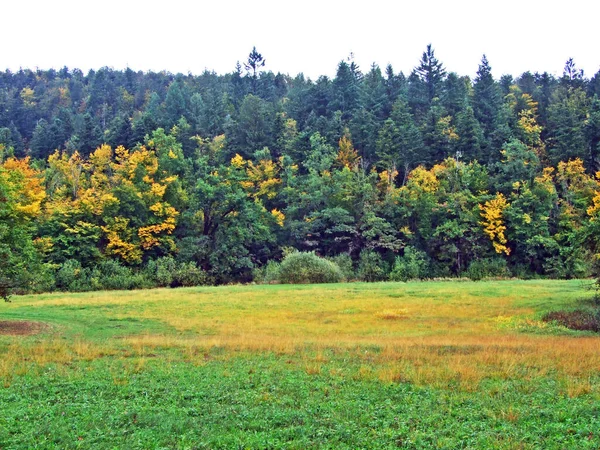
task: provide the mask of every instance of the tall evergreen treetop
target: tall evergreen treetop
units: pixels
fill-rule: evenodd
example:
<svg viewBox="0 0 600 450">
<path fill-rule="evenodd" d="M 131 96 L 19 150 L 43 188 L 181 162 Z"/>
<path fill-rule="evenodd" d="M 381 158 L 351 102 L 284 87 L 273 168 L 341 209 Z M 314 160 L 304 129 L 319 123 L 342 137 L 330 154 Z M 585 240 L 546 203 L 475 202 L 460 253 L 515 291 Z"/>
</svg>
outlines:
<svg viewBox="0 0 600 450">
<path fill-rule="evenodd" d="M 436 97 L 439 97 L 442 89 L 442 86 L 446 73 L 441 62 L 436 58 L 431 44 L 428 44 L 426 50 L 423 54 L 419 66 L 414 71 L 425 85 L 427 92 L 429 101 Z"/>
<path fill-rule="evenodd" d="M 249 72 L 252 72 L 252 77 L 256 79 L 257 72 L 260 68 L 265 66 L 266 61 L 261 54 L 257 52 L 255 45 L 252 50 L 248 56 L 248 60 L 244 64 L 245 69 Z"/>
</svg>

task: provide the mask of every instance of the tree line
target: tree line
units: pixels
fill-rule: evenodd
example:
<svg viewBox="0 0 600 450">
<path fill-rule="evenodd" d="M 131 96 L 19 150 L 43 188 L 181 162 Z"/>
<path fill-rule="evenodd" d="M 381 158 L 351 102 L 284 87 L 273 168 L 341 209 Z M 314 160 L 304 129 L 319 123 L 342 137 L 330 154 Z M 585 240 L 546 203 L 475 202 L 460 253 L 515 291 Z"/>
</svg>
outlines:
<svg viewBox="0 0 600 450">
<path fill-rule="evenodd" d="M 347 268 L 348 276 L 371 280 L 409 273 L 408 277 L 487 276 L 544 276 L 564 278 L 587 276 L 594 270 L 600 198 L 599 162 L 600 140 L 600 71 L 590 79 L 568 59 L 562 77 L 526 72 L 515 78 L 506 74 L 496 80 L 485 55 L 474 79 L 447 72 L 430 45 L 409 76 L 374 65 L 365 73 L 351 60 L 340 61 L 334 79 L 322 76 L 315 80 L 266 71 L 264 58 L 255 49 L 227 75 L 207 71 L 199 75 L 125 71 L 104 68 L 84 74 L 79 70 L 22 70 L 0 74 L 0 290 L 68 290 L 241 282 L 263 279 L 268 261 L 279 261 L 292 250 L 311 251 Z"/>
</svg>

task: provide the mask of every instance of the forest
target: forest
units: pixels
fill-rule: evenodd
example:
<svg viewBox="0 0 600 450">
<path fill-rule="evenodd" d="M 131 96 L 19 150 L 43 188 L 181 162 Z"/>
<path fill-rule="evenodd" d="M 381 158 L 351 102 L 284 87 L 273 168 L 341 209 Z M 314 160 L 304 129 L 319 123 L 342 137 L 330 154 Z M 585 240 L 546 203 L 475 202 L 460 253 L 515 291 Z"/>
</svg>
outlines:
<svg viewBox="0 0 600 450">
<path fill-rule="evenodd" d="M 578 278 L 594 275 L 600 241 L 600 73 L 588 79 L 570 58 L 560 78 L 546 73 L 493 76 L 490 62 L 483 55 L 474 79 L 447 71 L 430 44 L 410 74 L 396 73 L 392 67 L 360 69 L 351 58 L 339 62 L 334 79 L 322 76 L 316 80 L 270 72 L 265 58 L 255 49 L 229 73 L 175 74 L 104 68 L 85 74 L 79 69 L 0 71 L 0 294 L 61 290 L 74 291 L 274 281 L 279 262 L 299 252 L 309 254 L 306 265 L 325 259 L 347 279 L 375 280 L 458 277 Z"/>
</svg>

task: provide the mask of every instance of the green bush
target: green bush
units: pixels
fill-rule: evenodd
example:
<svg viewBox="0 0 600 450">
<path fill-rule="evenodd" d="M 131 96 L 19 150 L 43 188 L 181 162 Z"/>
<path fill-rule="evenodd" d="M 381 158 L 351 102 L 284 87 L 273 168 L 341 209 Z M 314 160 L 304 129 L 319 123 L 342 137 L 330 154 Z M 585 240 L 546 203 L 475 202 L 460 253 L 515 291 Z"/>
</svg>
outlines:
<svg viewBox="0 0 600 450">
<path fill-rule="evenodd" d="M 427 260 L 427 256 L 424 252 L 409 246 L 404 249 L 404 255 L 396 257 L 393 268 L 390 274 L 390 281 L 406 281 L 412 279 L 418 279 L 426 276 Z"/>
<path fill-rule="evenodd" d="M 31 286 L 31 293 L 37 293 L 50 292 L 56 289 L 56 282 L 55 278 L 56 266 L 51 264 L 41 264 L 39 270 L 34 273 L 32 277 Z"/>
<path fill-rule="evenodd" d="M 501 258 L 485 258 L 472 261 L 464 275 L 473 280 L 480 280 L 486 278 L 506 278 L 511 276 L 505 260 Z"/>
<path fill-rule="evenodd" d="M 318 283 L 335 283 L 343 281 L 344 277 L 339 267 L 333 262 L 318 256 L 313 252 L 294 252 L 287 255 L 280 264 L 279 271 L 279 281 L 285 284 Z"/>
<path fill-rule="evenodd" d="M 172 286 L 182 286 L 186 287 L 212 284 L 210 278 L 206 272 L 197 266 L 195 262 L 186 262 L 177 264 L 173 277 Z"/>
<path fill-rule="evenodd" d="M 545 260 L 543 264 L 544 272 L 548 277 L 559 279 L 585 278 L 590 276 L 594 273 L 592 263 L 593 258 L 587 253 L 585 249 L 578 249 L 577 251 L 567 248 L 564 255 L 550 257 Z"/>
<path fill-rule="evenodd" d="M 385 263 L 379 254 L 371 250 L 363 250 L 360 255 L 358 267 L 358 276 L 360 280 L 370 282 L 381 281 L 386 279 L 388 275 L 388 270 L 387 263 Z"/>
<path fill-rule="evenodd" d="M 343 275 L 346 280 L 351 280 L 357 278 L 354 270 L 353 263 L 352 259 L 349 254 L 343 253 L 327 259 L 335 263 L 341 270 Z"/>
<path fill-rule="evenodd" d="M 142 273 L 138 273 L 128 267 L 121 265 L 117 260 L 105 260 L 100 263 L 92 273 L 91 280 L 92 287 L 95 289 L 114 290 L 128 290 L 152 287 L 152 283 Z"/>
<path fill-rule="evenodd" d="M 71 259 L 66 261 L 61 265 L 59 266 L 55 276 L 56 285 L 57 289 L 65 291 L 88 291 L 93 289 L 90 280 L 90 270 L 82 267 L 79 261 Z"/>
<path fill-rule="evenodd" d="M 258 283 L 265 284 L 271 284 L 279 282 L 280 268 L 280 263 L 271 259 L 267 264 L 261 267 L 254 270 L 253 275 L 253 280 Z"/>
<path fill-rule="evenodd" d="M 177 268 L 177 264 L 174 258 L 169 256 L 167 257 L 162 257 L 155 260 L 150 260 L 147 264 L 144 272 L 146 276 L 155 286 L 162 287 L 170 287 L 174 281 L 174 276 Z"/>
</svg>

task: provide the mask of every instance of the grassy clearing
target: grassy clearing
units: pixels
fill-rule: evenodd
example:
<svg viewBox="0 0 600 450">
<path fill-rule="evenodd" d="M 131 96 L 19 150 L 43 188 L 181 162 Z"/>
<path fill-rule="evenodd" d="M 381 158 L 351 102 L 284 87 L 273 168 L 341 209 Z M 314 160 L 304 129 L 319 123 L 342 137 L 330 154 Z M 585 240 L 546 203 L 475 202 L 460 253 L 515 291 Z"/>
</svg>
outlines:
<svg viewBox="0 0 600 450">
<path fill-rule="evenodd" d="M 472 283 L 468 282 L 353 284 L 297 286 L 251 286 L 24 296 L 1 308 L 0 319 L 43 321 L 50 326 L 41 334 L 30 336 L 0 336 L 0 402 L 6 406 L 0 421 L 0 448 L 115 448 L 473 448 L 599 448 L 600 442 L 600 336 L 570 331 L 539 320 L 548 311 L 576 307 L 592 295 L 581 281 L 501 281 Z"/>
</svg>

